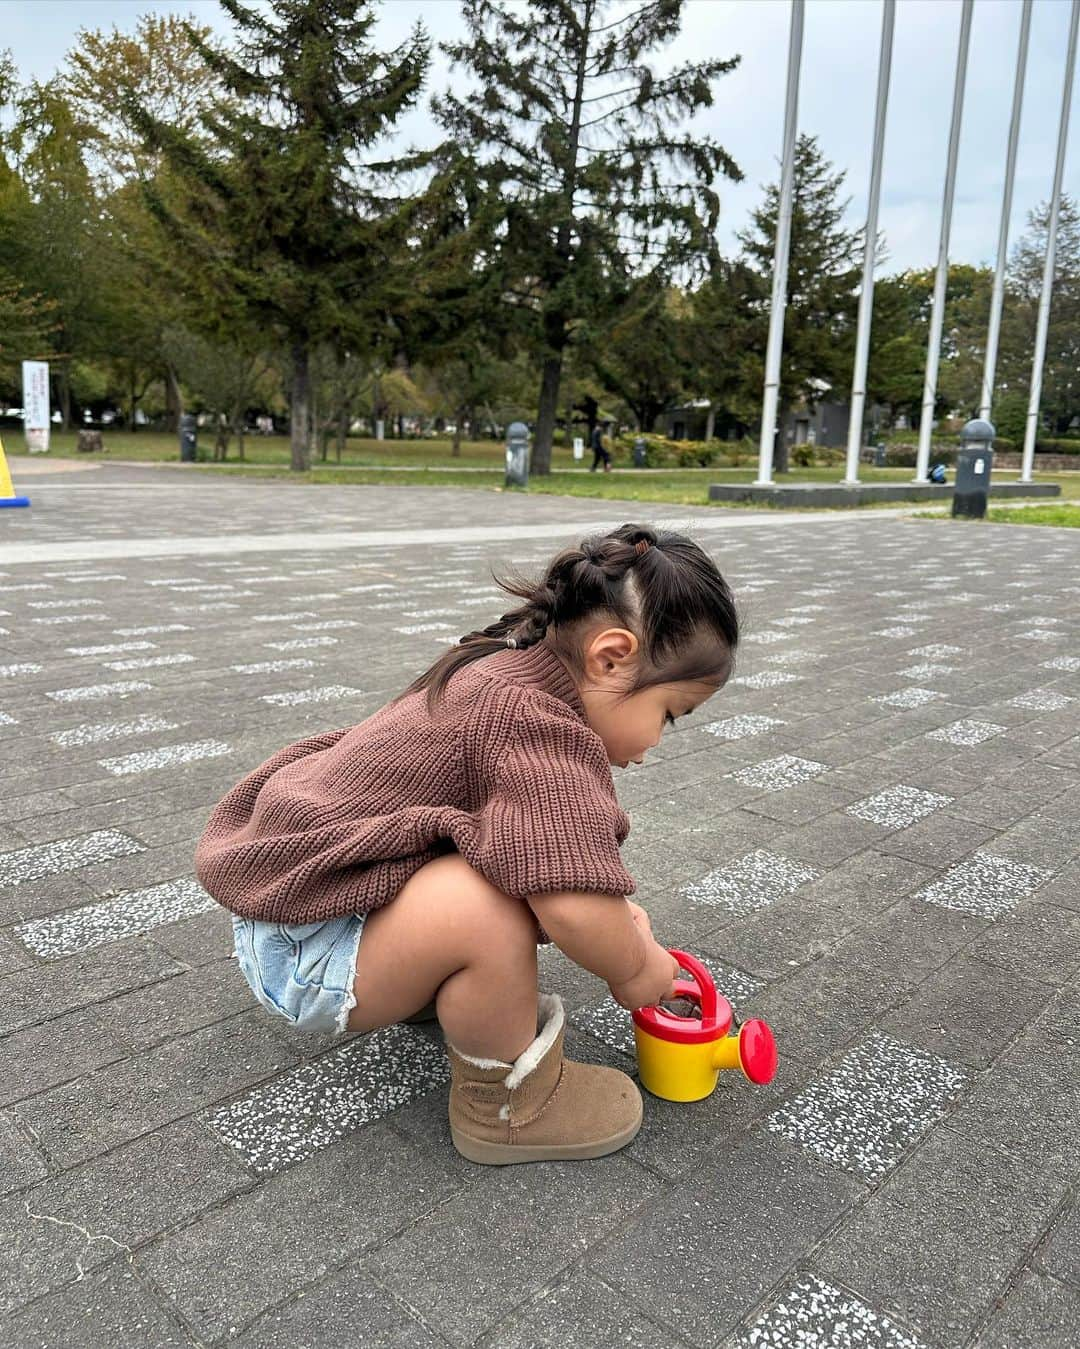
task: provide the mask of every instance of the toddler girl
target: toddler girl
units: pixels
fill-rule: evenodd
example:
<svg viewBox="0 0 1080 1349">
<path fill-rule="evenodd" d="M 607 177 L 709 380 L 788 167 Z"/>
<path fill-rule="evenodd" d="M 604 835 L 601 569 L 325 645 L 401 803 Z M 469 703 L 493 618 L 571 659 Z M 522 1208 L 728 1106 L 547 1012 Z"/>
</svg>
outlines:
<svg viewBox="0 0 1080 1349">
<path fill-rule="evenodd" d="M 262 1006 L 300 1029 L 357 1033 L 435 1012 L 445 1034 L 451 1067 L 450 1128 L 456 1149 L 475 1162 L 491 1164 L 601 1156 L 625 1146 L 641 1127 L 642 1100 L 632 1079 L 615 1069 L 563 1060 L 563 1003 L 537 990 L 536 942 L 553 941 L 569 958 L 606 981 L 618 1004 L 630 1010 L 670 996 L 678 964 L 653 937 L 645 911 L 624 898 L 636 889 L 618 854 L 630 824 L 615 795 L 610 766 L 640 762 L 668 724 L 709 698 L 731 674 L 739 627 L 730 589 L 705 551 L 681 534 L 628 524 L 556 554 L 539 583 L 495 580 L 524 602 L 484 630 L 466 635 L 393 701 L 356 726 L 311 737 L 285 748 L 231 790 L 215 809 L 195 855 L 200 883 L 232 913 L 239 965 Z"/>
</svg>

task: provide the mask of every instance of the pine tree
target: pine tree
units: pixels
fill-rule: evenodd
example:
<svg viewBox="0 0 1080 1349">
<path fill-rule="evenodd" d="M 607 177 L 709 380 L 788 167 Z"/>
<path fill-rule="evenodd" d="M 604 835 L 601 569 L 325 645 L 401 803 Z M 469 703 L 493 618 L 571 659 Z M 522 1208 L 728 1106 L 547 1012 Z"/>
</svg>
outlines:
<svg viewBox="0 0 1080 1349">
<path fill-rule="evenodd" d="M 204 270 L 234 317 L 275 334 L 291 357 L 291 458 L 293 470 L 306 470 L 310 461 L 310 360 L 317 346 L 359 350 L 383 339 L 391 329 L 395 280 L 391 263 L 407 239 L 414 201 L 387 194 L 382 179 L 424 167 L 431 154 L 413 152 L 399 159 L 362 164 L 359 157 L 378 143 L 418 98 L 429 59 L 429 42 L 419 21 L 407 45 L 386 55 L 371 50 L 367 39 L 375 18 L 372 0 L 277 0 L 269 12 L 231 0 L 220 0 L 237 27 L 237 45 L 233 51 L 218 51 L 186 24 L 188 36 L 228 95 L 202 117 L 201 136 L 164 121 L 132 95 L 125 98 L 125 111 L 151 148 L 158 150 L 190 189 L 190 204 L 184 208 L 147 188 L 154 208 L 171 229 L 188 265 Z"/>
<path fill-rule="evenodd" d="M 501 303 L 514 307 L 520 328 L 542 368 L 531 470 L 548 474 L 564 354 L 582 340 L 596 343 L 629 301 L 635 282 L 650 274 L 665 278 L 714 256 L 719 200 L 712 184 L 718 173 L 737 181 L 742 175 L 729 154 L 708 138 L 676 135 L 671 123 L 712 103 L 712 80 L 736 68 L 739 58 L 689 64 L 659 76 L 640 57 L 669 41 L 678 32 L 683 0 L 653 0 L 616 16 L 608 0 L 530 0 L 528 12 L 511 11 L 497 0 L 463 0 L 467 40 L 442 46 L 454 63 L 468 67 L 480 85 L 475 92 L 432 100 L 432 109 L 453 140 L 473 154 L 476 175 L 504 198 L 503 218 L 493 240 L 494 264 L 505 278 Z M 681 181 L 669 182 L 663 171 L 673 161 Z"/>
<path fill-rule="evenodd" d="M 801 398 L 812 406 L 821 396 L 813 381 L 826 381 L 841 398 L 850 387 L 864 235 L 864 229 L 848 230 L 841 224 L 848 202 L 839 197 L 846 173 L 836 171 L 822 153 L 815 137 L 803 133 L 797 138 L 794 162 L 793 197 L 784 335 L 779 391 L 778 424 L 782 427 L 788 410 Z M 779 204 L 779 184 L 768 185 L 763 203 L 751 216 L 751 226 L 737 235 L 749 262 L 763 278 L 771 278 Z M 764 359 L 767 336 L 770 289 L 760 289 L 757 343 Z M 775 462 L 777 472 L 787 471 L 787 445 L 781 434 Z"/>
</svg>

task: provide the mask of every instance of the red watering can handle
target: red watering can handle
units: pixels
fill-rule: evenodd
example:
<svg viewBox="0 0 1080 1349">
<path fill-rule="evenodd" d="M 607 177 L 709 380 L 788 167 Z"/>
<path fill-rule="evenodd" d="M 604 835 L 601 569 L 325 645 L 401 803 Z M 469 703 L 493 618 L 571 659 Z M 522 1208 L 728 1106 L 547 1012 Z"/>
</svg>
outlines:
<svg viewBox="0 0 1080 1349">
<path fill-rule="evenodd" d="M 716 989 L 709 971 L 694 957 L 685 952 L 669 948 L 669 952 L 678 962 L 681 967 L 693 975 L 699 994 L 703 1021 L 715 1021 L 718 1013 L 718 999 Z"/>
</svg>

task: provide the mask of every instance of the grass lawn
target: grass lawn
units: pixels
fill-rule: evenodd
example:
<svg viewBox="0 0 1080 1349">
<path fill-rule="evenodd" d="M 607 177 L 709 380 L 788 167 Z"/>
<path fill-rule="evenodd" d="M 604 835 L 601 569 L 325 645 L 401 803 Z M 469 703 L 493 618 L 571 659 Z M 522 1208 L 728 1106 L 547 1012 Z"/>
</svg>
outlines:
<svg viewBox="0 0 1080 1349">
<path fill-rule="evenodd" d="M 293 482 L 458 487 L 501 492 L 523 490 L 505 487 L 505 449 L 502 441 L 463 442 L 461 456 L 453 457 L 447 440 L 383 440 L 350 438 L 339 466 L 331 452 L 329 462 L 316 461 L 306 474 L 293 474 L 289 468 L 289 442 L 285 436 L 249 436 L 245 442 L 245 461 L 237 461 L 235 441 L 225 464 L 205 461 L 187 466 L 191 471 L 281 478 Z M 748 503 L 708 502 L 708 483 L 752 482 L 757 476 L 756 461 L 740 467 L 638 470 L 619 462 L 610 474 L 588 472 L 591 454 L 576 462 L 568 449 L 554 447 L 550 476 L 531 476 L 527 493 L 598 499 L 622 499 L 735 509 L 763 509 Z M 79 456 L 82 461 L 179 464 L 178 438 L 161 432 L 104 431 L 104 454 Z M 830 467 L 793 469 L 782 482 L 836 482 L 845 475 L 842 463 Z M 877 469 L 862 465 L 859 472 L 863 482 L 911 481 L 911 468 Z M 1036 475 L 1038 481 L 1058 481 L 1064 500 L 1080 500 L 1080 474 Z M 50 452 L 58 458 L 75 457 L 75 432 L 53 433 Z M 8 453 L 23 451 L 18 427 L 4 431 Z M 998 471 L 1001 480 L 1015 480 L 1016 472 Z M 208 437 L 203 431 L 200 453 L 207 454 Z M 1038 511 L 1060 510 L 1060 506 L 1039 506 Z M 886 507 L 903 503 L 878 503 Z"/>
<path fill-rule="evenodd" d="M 1027 506 L 1014 509 L 988 508 L 987 519 L 995 522 L 1012 524 L 1041 525 L 1080 528 L 1080 505 L 1054 503 Z"/>
</svg>

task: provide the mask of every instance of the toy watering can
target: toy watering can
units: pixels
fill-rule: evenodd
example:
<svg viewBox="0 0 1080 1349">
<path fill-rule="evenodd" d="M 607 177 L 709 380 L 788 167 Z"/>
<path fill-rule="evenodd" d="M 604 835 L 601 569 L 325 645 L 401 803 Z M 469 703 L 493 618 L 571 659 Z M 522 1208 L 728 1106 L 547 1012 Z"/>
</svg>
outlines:
<svg viewBox="0 0 1080 1349">
<path fill-rule="evenodd" d="M 675 996 L 689 999 L 700 1008 L 702 1018 L 684 1017 L 656 1005 L 635 1009 L 632 1014 L 641 1084 L 652 1094 L 672 1101 L 695 1101 L 709 1096 L 716 1086 L 720 1069 L 739 1068 L 753 1083 L 766 1084 L 774 1077 L 778 1056 L 772 1031 L 763 1020 L 749 1020 L 742 1025 L 737 1036 L 728 1035 L 733 1020 L 730 1002 L 717 992 L 709 971 L 693 957 L 677 949 L 669 952 L 694 979 L 675 983 Z"/>
</svg>

